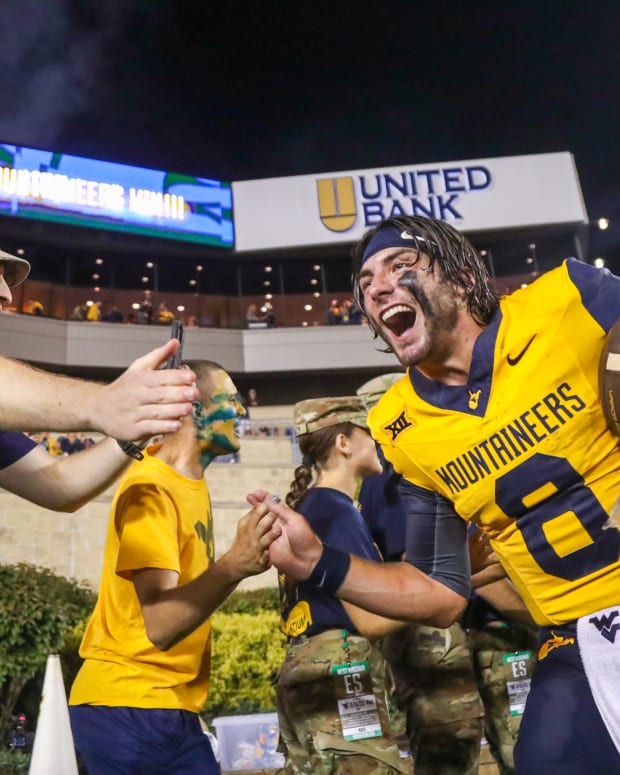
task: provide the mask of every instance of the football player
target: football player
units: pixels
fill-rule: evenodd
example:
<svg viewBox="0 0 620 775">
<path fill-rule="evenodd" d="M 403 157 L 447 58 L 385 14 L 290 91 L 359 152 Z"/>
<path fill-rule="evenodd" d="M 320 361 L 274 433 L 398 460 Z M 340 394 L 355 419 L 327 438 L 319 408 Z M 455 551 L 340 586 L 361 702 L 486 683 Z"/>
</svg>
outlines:
<svg viewBox="0 0 620 775">
<path fill-rule="evenodd" d="M 430 218 L 392 217 L 369 230 L 355 248 L 354 291 L 371 329 L 408 370 L 405 376 L 388 390 L 369 416 L 369 424 L 386 457 L 403 477 L 401 493 L 408 512 L 407 562 L 381 565 L 359 559 L 320 542 L 298 515 L 272 499 L 281 534 L 271 548 L 272 562 L 287 574 L 310 579 L 346 600 L 381 614 L 447 627 L 460 616 L 468 600 L 467 523 L 472 522 L 489 537 L 493 549 L 541 630 L 540 646 L 516 749 L 516 773 L 562 775 L 620 770 L 620 709 L 613 695 L 620 678 L 620 531 L 609 515 L 619 491 L 620 451 L 617 438 L 608 428 L 599 399 L 598 363 L 607 332 L 620 314 L 620 278 L 570 257 L 527 287 L 498 299 L 479 253 L 465 237 L 448 224 Z M 271 496 L 259 491 L 249 496 L 250 502 Z"/>
</svg>

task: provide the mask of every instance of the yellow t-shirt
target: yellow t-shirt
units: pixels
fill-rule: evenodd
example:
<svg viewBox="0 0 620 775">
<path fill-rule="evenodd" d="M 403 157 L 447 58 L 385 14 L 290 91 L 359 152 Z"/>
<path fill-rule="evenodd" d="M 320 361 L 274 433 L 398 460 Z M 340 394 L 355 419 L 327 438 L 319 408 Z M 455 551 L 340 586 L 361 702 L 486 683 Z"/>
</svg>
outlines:
<svg viewBox="0 0 620 775">
<path fill-rule="evenodd" d="M 132 571 L 147 567 L 173 570 L 179 572 L 179 585 L 186 584 L 207 570 L 214 557 L 213 531 L 209 496 L 205 480 L 187 479 L 152 454 L 156 448 L 150 448 L 142 461 L 134 463 L 121 479 L 111 507 L 98 600 L 82 641 L 80 652 L 85 661 L 74 682 L 69 701 L 72 705 L 83 704 L 148 708 L 183 709 L 198 713 L 205 704 L 209 684 L 211 624 L 207 621 L 167 651 L 158 650 L 148 639 L 139 602 L 131 578 Z"/>
</svg>

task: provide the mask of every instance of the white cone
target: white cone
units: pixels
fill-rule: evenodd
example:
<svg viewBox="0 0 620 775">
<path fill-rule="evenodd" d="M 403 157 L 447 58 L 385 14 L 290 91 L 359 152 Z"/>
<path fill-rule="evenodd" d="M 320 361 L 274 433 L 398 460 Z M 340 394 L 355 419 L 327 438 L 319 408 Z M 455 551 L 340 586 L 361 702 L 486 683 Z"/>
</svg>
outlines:
<svg viewBox="0 0 620 775">
<path fill-rule="evenodd" d="M 78 770 L 73 739 L 70 724 L 67 700 L 59 656 L 55 654 L 50 654 L 47 661 L 39 713 L 29 771 L 29 775 L 78 775 Z"/>
</svg>

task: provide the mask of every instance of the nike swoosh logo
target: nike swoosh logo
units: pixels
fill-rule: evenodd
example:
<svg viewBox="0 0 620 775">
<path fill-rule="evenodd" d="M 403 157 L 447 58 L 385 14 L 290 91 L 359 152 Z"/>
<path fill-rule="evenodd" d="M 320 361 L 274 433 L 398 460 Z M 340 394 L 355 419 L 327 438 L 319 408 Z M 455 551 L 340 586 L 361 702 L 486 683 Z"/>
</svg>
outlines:
<svg viewBox="0 0 620 775">
<path fill-rule="evenodd" d="M 525 354 L 528 349 L 535 338 L 537 334 L 534 334 L 531 338 L 527 343 L 521 352 L 516 356 L 514 358 L 509 355 L 507 357 L 507 361 L 510 366 L 516 366 Z"/>
</svg>

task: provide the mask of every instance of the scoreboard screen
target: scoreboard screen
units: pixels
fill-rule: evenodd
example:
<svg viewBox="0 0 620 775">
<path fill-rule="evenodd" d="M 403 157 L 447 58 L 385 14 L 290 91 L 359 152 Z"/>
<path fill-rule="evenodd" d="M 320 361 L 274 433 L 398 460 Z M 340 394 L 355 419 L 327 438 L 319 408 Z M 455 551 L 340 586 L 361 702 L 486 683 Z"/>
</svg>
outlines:
<svg viewBox="0 0 620 775">
<path fill-rule="evenodd" d="M 0 144 L 0 216 L 14 216 L 185 241 L 232 248 L 234 243 L 231 183 L 155 170 L 13 145 Z"/>
</svg>

